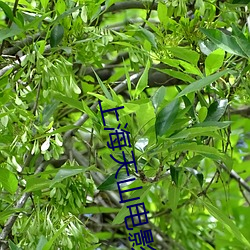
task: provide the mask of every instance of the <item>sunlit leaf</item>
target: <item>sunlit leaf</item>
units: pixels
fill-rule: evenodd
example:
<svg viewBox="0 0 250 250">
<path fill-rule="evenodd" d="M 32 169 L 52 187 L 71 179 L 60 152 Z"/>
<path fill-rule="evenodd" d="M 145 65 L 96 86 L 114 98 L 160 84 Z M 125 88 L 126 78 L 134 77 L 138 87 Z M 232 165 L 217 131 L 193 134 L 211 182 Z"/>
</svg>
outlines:
<svg viewBox="0 0 250 250">
<path fill-rule="evenodd" d="M 14 194 L 16 191 L 18 187 L 18 181 L 15 175 L 10 171 L 8 169 L 0 168 L 0 182 L 5 189 L 12 194 Z"/>
</svg>

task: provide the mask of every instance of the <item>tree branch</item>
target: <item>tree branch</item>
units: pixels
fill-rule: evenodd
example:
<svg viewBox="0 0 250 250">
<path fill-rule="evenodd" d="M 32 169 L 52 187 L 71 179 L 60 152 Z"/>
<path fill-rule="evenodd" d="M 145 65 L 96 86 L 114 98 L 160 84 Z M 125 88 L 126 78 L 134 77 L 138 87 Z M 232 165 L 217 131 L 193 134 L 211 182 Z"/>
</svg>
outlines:
<svg viewBox="0 0 250 250">
<path fill-rule="evenodd" d="M 37 33 L 32 36 L 28 36 L 24 39 L 13 44 L 13 47 L 7 48 L 3 50 L 3 55 L 15 55 L 18 51 L 22 49 L 26 46 L 30 45 L 35 41 L 39 40 L 39 39 L 44 37 L 45 33 L 46 32 L 40 32 L 38 33 Z"/>
<path fill-rule="evenodd" d="M 236 180 L 239 184 L 241 186 L 247 191 L 250 192 L 250 186 L 237 174 L 234 170 L 230 170 L 222 163 L 218 165 L 229 174 L 232 179 Z"/>
</svg>

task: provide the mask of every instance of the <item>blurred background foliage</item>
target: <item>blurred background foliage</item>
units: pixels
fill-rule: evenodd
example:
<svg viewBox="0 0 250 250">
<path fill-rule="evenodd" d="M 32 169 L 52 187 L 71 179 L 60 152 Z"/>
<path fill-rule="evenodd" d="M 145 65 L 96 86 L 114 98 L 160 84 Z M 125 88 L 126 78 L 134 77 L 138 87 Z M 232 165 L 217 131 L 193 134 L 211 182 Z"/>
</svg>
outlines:
<svg viewBox="0 0 250 250">
<path fill-rule="evenodd" d="M 139 172 L 135 173 L 131 166 L 130 173 L 137 178 L 129 187 L 144 186 L 141 198 L 149 212 L 150 223 L 140 228 L 153 230 L 155 249 L 218 249 L 222 250 L 239 249 L 250 249 L 250 224 L 249 220 L 250 188 L 249 152 L 250 142 L 249 70 L 250 44 L 249 36 L 250 24 L 249 3 L 244 0 L 223 1 L 207 0 L 132 1 L 102 0 L 98 1 L 70 0 L 47 1 L 13 0 L 0 2 L 0 133 L 0 249 L 34 249 L 38 250 L 59 249 L 77 249 L 94 250 L 131 249 L 123 218 L 128 215 L 128 209 L 119 203 L 115 174 L 119 165 L 110 159 L 110 154 L 121 160 L 122 154 L 107 147 L 108 133 L 104 128 L 97 100 L 101 100 L 103 109 L 125 106 L 119 112 L 120 122 L 123 126 L 127 123 Z M 118 124 L 113 113 L 105 116 L 107 126 L 116 128 Z M 125 148 L 126 155 L 131 154 L 131 148 Z"/>
</svg>

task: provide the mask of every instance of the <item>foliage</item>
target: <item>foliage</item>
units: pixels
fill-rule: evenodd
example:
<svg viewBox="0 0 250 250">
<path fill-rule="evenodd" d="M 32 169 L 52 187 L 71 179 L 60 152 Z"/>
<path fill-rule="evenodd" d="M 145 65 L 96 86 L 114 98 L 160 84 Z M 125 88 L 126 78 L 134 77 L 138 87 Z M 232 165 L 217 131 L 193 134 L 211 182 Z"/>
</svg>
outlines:
<svg viewBox="0 0 250 250">
<path fill-rule="evenodd" d="M 133 149 L 139 171 L 135 172 L 131 167 L 130 172 L 136 179 L 129 187 L 143 186 L 142 189 L 131 192 L 131 197 L 139 196 L 149 212 L 150 223 L 142 228 L 151 228 L 154 236 L 154 246 L 158 249 L 250 249 L 249 215 L 250 193 L 248 164 L 250 143 L 249 136 L 250 118 L 249 95 L 249 50 L 250 46 L 248 1 L 203 1 L 175 0 L 167 1 L 63 0 L 53 1 L 19 0 L 0 2 L 0 87 L 0 129 L 1 133 L 0 152 L 0 222 L 1 226 L 0 241 L 1 249 L 102 249 L 128 249 L 132 247 L 123 219 L 130 213 L 126 206 L 119 203 L 115 174 L 119 166 L 110 159 L 110 154 L 121 160 L 122 154 L 107 147 L 108 133 L 104 128 L 101 114 L 97 101 L 101 99 L 103 109 L 125 106 L 119 112 L 120 124 L 128 124 L 132 149 L 125 148 L 128 155 Z M 109 114 L 105 116 L 107 127 L 118 127 L 114 114 Z M 126 173 L 122 172 L 117 180 L 125 179 Z"/>
</svg>

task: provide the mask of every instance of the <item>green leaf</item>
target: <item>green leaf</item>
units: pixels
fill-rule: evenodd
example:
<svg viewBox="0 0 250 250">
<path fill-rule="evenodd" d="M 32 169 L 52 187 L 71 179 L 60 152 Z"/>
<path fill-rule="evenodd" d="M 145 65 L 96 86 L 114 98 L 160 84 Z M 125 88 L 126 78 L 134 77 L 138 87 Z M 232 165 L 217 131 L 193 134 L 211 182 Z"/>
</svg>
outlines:
<svg viewBox="0 0 250 250">
<path fill-rule="evenodd" d="M 103 83 L 102 81 L 96 73 L 94 70 L 95 77 L 96 75 L 97 80 L 101 87 L 107 99 L 112 100 L 113 100 L 112 96 L 111 95 L 106 87 Z"/>
<path fill-rule="evenodd" d="M 199 60 L 200 54 L 195 51 L 189 49 L 178 47 L 173 47 L 168 49 L 175 57 L 179 58 L 191 63 L 192 65 L 196 66 Z"/>
<path fill-rule="evenodd" d="M 225 154 L 221 153 L 215 148 L 210 146 L 204 145 L 197 145 L 197 144 L 193 142 L 191 143 L 187 143 L 187 145 L 185 148 L 178 144 L 172 147 L 170 153 L 179 152 L 185 150 L 196 152 L 215 161 L 222 161 L 230 168 L 232 163 L 230 163 L 230 159 L 232 159 Z M 183 145 L 185 146 L 186 144 L 184 143 Z"/>
<path fill-rule="evenodd" d="M 220 49 L 218 49 L 209 54 L 205 61 L 205 72 L 207 76 L 210 75 L 220 69 L 221 66 L 223 65 L 225 53 L 224 50 Z"/>
<path fill-rule="evenodd" d="M 5 189 L 12 194 L 14 194 L 16 191 L 18 187 L 18 181 L 16 177 L 12 172 L 7 169 L 3 168 L 0 168 L 0 182 L 4 188 Z"/>
<path fill-rule="evenodd" d="M 149 41 L 152 47 L 154 48 L 158 47 L 157 46 L 155 39 L 155 35 L 153 33 L 146 29 L 141 27 L 140 25 L 139 28 L 140 30 L 135 33 L 138 34 L 138 32 L 144 41 L 146 40 Z"/>
<path fill-rule="evenodd" d="M 54 98 L 62 102 L 67 104 L 72 107 L 77 109 L 83 112 L 85 112 L 84 108 L 83 107 L 82 102 L 79 101 L 75 99 L 71 98 L 67 96 L 65 96 L 57 92 L 54 92 L 53 95 Z"/>
<path fill-rule="evenodd" d="M 216 101 L 209 106 L 208 111 L 207 118 L 206 116 L 205 122 L 210 121 L 219 121 L 220 119 L 224 114 L 226 110 L 228 104 L 228 100 L 226 99 L 221 99 L 223 100 Z"/>
<path fill-rule="evenodd" d="M 14 25 L 10 28 L 5 29 L 1 29 L 0 32 L 0 41 L 2 41 L 7 38 L 14 36 L 16 36 L 23 32 L 24 30 L 19 28 L 18 26 Z"/>
<path fill-rule="evenodd" d="M 246 57 L 246 55 L 237 42 L 236 38 L 232 36 L 229 36 L 225 34 L 221 31 L 216 29 L 208 29 L 200 28 L 201 32 L 202 32 L 213 42 L 220 48 L 232 54 L 238 55 L 242 57 Z"/>
<path fill-rule="evenodd" d="M 83 207 L 81 211 L 82 214 L 95 214 L 112 213 L 118 213 L 120 210 L 120 208 L 107 207 L 97 206 L 92 206 L 90 207 Z"/>
<path fill-rule="evenodd" d="M 186 129 L 176 134 L 171 136 L 170 139 L 188 139 L 193 138 L 195 137 L 204 135 L 205 136 L 207 132 L 214 131 L 220 128 L 216 127 L 192 127 L 187 129 Z"/>
<path fill-rule="evenodd" d="M 158 108 L 164 99 L 166 92 L 166 87 L 162 86 L 159 88 L 158 88 L 154 95 L 153 95 L 151 99 L 153 106 L 156 112 Z"/>
<path fill-rule="evenodd" d="M 56 183 L 60 182 L 66 178 L 71 177 L 69 176 L 73 176 L 86 171 L 86 169 L 82 167 L 76 166 L 77 167 L 69 166 L 65 165 L 67 166 L 65 166 L 59 170 L 55 177 L 54 178 L 51 183 L 51 186 L 55 184 Z"/>
<path fill-rule="evenodd" d="M 46 244 L 48 242 L 45 236 L 43 235 L 41 235 L 37 246 L 36 249 L 37 250 L 43 250 L 43 248 Z"/>
<path fill-rule="evenodd" d="M 14 17 L 13 13 L 11 9 L 7 4 L 2 1 L 0 1 L 0 8 L 2 8 L 6 16 L 12 21 L 14 21 Z"/>
<path fill-rule="evenodd" d="M 51 47 L 55 47 L 60 43 L 63 38 L 64 32 L 64 27 L 60 24 L 59 24 L 55 26 L 54 27 L 51 32 L 50 41 L 50 43 Z"/>
<path fill-rule="evenodd" d="M 43 8 L 46 9 L 49 2 L 49 0 L 42 0 L 40 1 Z"/>
<path fill-rule="evenodd" d="M 42 114 L 42 124 L 46 124 L 50 119 L 53 115 L 56 109 L 58 108 L 59 102 L 55 100 L 52 100 L 51 103 L 47 104 L 44 105 L 44 108 Z"/>
<path fill-rule="evenodd" d="M 247 43 L 248 41 L 246 37 L 242 32 L 236 25 L 237 24 L 232 23 L 232 35 L 235 37 L 241 38 L 242 40 L 246 40 Z"/>
<path fill-rule="evenodd" d="M 177 209 L 178 202 L 180 197 L 180 189 L 172 182 L 171 181 L 168 191 L 168 203 L 170 208 L 174 211 Z"/>
<path fill-rule="evenodd" d="M 245 54 L 249 57 L 250 57 L 250 43 L 244 36 L 244 39 L 243 39 L 240 37 L 235 37 L 236 40 L 238 44 Z"/>
<path fill-rule="evenodd" d="M 159 112 L 159 113 L 156 117 L 155 127 L 156 135 L 157 136 L 161 136 L 165 134 L 167 132 L 174 122 L 178 113 L 179 108 L 179 104 L 178 99 L 175 99 Z"/>
<path fill-rule="evenodd" d="M 185 108 L 189 109 L 188 110 L 187 112 L 192 119 L 196 120 L 196 116 L 194 110 L 194 108 L 191 102 L 187 96 L 182 96 L 183 102 L 184 100 Z M 180 94 L 181 90 L 179 86 L 176 86 L 177 89 Z"/>
<path fill-rule="evenodd" d="M 10 240 L 8 241 L 10 249 L 11 250 L 23 250 L 20 248 L 16 245 Z"/>
<path fill-rule="evenodd" d="M 171 178 L 175 185 L 178 186 L 179 174 L 179 172 L 182 170 L 179 168 L 175 168 L 177 167 L 170 166 L 170 172 Z"/>
<path fill-rule="evenodd" d="M 223 212 L 211 204 L 200 199 L 205 206 L 209 213 L 214 217 L 220 222 L 221 222 L 226 229 L 234 236 L 239 240 L 246 246 L 249 248 L 250 248 L 250 243 L 240 231 L 233 221 L 228 218 Z"/>
<path fill-rule="evenodd" d="M 0 212 L 0 222 L 3 223 L 4 223 L 6 219 L 8 219 L 9 216 L 15 213 L 22 212 L 24 211 L 23 207 L 22 209 L 18 208 L 20 209 L 15 209 L 7 207 L 5 211 Z"/>
<path fill-rule="evenodd" d="M 193 65 L 187 62 L 180 60 L 179 59 L 179 64 L 183 69 L 184 67 L 184 72 L 187 73 L 200 76 L 201 77 L 203 77 L 203 75 L 197 66 L 193 66 Z"/>
<path fill-rule="evenodd" d="M 51 180 L 46 179 L 41 177 L 33 176 L 29 177 L 26 177 L 26 187 L 24 191 L 25 192 L 38 191 L 43 190 L 49 188 L 51 184 Z"/>
<path fill-rule="evenodd" d="M 138 203 L 138 200 L 133 200 L 135 201 L 126 202 L 126 204 L 121 208 L 119 212 L 114 219 L 112 223 L 113 225 L 117 224 L 121 224 L 124 220 L 125 217 L 129 215 L 129 210 L 126 206 Z M 149 184 L 148 186 L 143 186 L 143 188 L 135 191 L 130 197 L 130 199 L 138 197 L 140 197 L 140 202 L 143 202 L 144 199 L 147 195 L 150 189 L 150 188 Z M 135 208 L 133 208 L 132 210 L 134 213 L 135 209 Z"/>
<path fill-rule="evenodd" d="M 203 88 L 217 80 L 224 75 L 232 71 L 228 70 L 224 70 L 220 72 L 219 72 L 196 81 L 192 83 L 182 90 L 177 96 L 177 98 L 187 94 L 193 92 L 197 91 Z"/>
<path fill-rule="evenodd" d="M 147 87 L 148 83 L 148 73 L 150 66 L 150 61 L 148 60 L 146 64 L 146 66 L 143 73 L 142 74 L 138 82 L 135 90 L 134 97 L 137 98 L 142 91 Z"/>
<path fill-rule="evenodd" d="M 115 236 L 115 239 L 123 238 L 124 236 L 121 234 L 119 234 L 115 233 L 115 234 L 112 232 L 99 232 L 95 233 L 95 236 L 99 238 L 98 239 L 101 241 L 105 240 L 114 239 Z M 117 250 L 117 248 L 115 248 L 109 247 L 109 250 Z"/>
<path fill-rule="evenodd" d="M 117 179 L 115 177 L 116 173 L 110 175 L 103 183 L 98 186 L 98 189 L 102 191 L 109 190 L 118 190 L 117 183 L 117 181 L 122 180 L 124 180 L 128 178 L 127 174 L 124 172 L 119 172 Z M 122 185 L 121 186 L 122 188 Z"/>
<path fill-rule="evenodd" d="M 198 117 L 200 122 L 203 122 L 205 119 L 207 115 L 208 109 L 207 108 L 203 106 L 203 108 L 202 106 L 198 112 Z"/>
<path fill-rule="evenodd" d="M 232 122 L 230 121 L 216 122 L 218 121 L 203 121 L 205 122 L 198 123 L 192 126 L 195 127 L 216 127 L 216 129 L 220 129 L 225 128 L 232 124 Z"/>
<path fill-rule="evenodd" d="M 208 39 L 207 39 L 203 41 L 200 40 L 199 43 L 198 41 L 200 49 L 203 54 L 208 55 L 213 51 L 217 49 L 218 47 L 218 46 Z"/>
<path fill-rule="evenodd" d="M 185 81 L 190 83 L 194 81 L 195 81 L 195 79 L 187 74 L 182 72 L 171 69 L 162 69 L 156 68 L 156 70 L 166 74 L 173 77 L 181 80 L 185 82 Z"/>
<path fill-rule="evenodd" d="M 53 24 L 57 23 L 61 20 L 68 16 L 69 15 L 70 15 L 75 12 L 79 10 L 79 9 L 83 7 L 83 5 L 81 4 L 77 6 L 72 8 L 73 9 L 70 9 L 66 11 L 57 17 L 56 20 L 54 20 Z"/>
<path fill-rule="evenodd" d="M 185 162 L 184 167 L 185 169 L 186 167 L 190 168 L 193 167 L 191 168 L 198 166 L 200 163 L 204 158 L 202 155 L 196 155 L 194 156 Z"/>
<path fill-rule="evenodd" d="M 36 29 L 41 23 L 45 18 L 50 16 L 52 12 L 50 11 L 48 12 L 47 12 L 43 15 L 42 16 L 38 15 L 40 16 L 35 16 L 35 19 L 33 16 L 29 16 L 28 14 L 28 16 L 32 18 L 31 19 L 32 21 L 25 26 L 24 29 L 26 31 L 27 31 L 31 29 Z M 27 16 L 27 12 L 26 15 Z"/>
<path fill-rule="evenodd" d="M 168 18 L 167 14 L 168 12 L 166 4 L 160 1 L 158 4 L 157 11 L 158 17 L 161 23 L 166 24 L 167 24 Z"/>
<path fill-rule="evenodd" d="M 185 169 L 193 175 L 195 176 L 199 183 L 202 188 L 202 186 L 204 181 L 204 177 L 202 173 L 193 168 L 186 167 Z"/>
<path fill-rule="evenodd" d="M 67 222 L 63 222 L 65 223 L 61 228 L 55 232 L 53 236 L 45 245 L 42 250 L 47 250 L 51 249 L 52 246 L 54 242 L 65 229 L 68 225 L 70 223 L 68 222 L 66 223 Z"/>
</svg>

